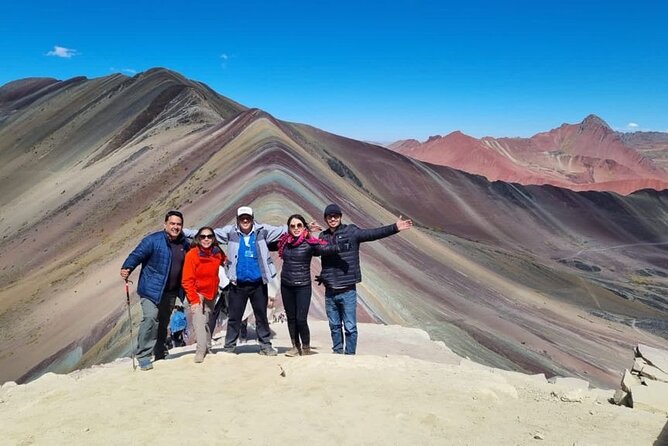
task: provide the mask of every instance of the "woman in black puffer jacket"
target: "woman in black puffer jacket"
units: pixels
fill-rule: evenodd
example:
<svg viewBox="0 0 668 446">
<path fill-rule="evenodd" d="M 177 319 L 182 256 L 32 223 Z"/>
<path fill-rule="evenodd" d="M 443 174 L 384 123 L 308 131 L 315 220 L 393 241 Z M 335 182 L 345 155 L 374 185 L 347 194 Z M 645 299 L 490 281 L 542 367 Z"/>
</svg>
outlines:
<svg viewBox="0 0 668 446">
<path fill-rule="evenodd" d="M 311 353 L 310 344 L 310 333 L 307 321 L 312 292 L 310 267 L 312 257 L 337 253 L 338 249 L 336 245 L 329 245 L 325 242 L 312 236 L 309 231 L 304 217 L 299 214 L 293 214 L 288 219 L 288 231 L 278 240 L 278 252 L 283 261 L 281 276 L 281 292 L 283 303 L 287 318 L 288 328 L 293 348 L 286 352 L 286 356 L 292 356 L 307 355 Z"/>
</svg>

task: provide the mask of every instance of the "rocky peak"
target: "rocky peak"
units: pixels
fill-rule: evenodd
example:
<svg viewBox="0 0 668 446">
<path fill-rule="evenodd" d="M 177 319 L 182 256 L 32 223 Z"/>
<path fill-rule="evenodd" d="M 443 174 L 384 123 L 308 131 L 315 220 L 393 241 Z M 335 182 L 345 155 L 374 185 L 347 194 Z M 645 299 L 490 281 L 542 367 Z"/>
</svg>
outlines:
<svg viewBox="0 0 668 446">
<path fill-rule="evenodd" d="M 612 131 L 609 125 L 602 119 L 594 114 L 589 114 L 580 124 L 581 129 L 597 129 L 601 128 L 605 130 Z"/>
</svg>

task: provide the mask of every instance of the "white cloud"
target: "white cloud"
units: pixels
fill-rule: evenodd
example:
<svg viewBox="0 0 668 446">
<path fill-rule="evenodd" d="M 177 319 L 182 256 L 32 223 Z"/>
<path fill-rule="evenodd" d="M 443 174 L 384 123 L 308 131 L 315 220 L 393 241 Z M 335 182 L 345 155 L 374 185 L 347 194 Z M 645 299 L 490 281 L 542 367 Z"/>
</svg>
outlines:
<svg viewBox="0 0 668 446">
<path fill-rule="evenodd" d="M 119 69 L 113 66 L 109 68 L 109 71 L 114 72 L 121 72 L 130 75 L 134 76 L 138 71 L 132 68 L 123 68 Z"/>
<path fill-rule="evenodd" d="M 629 122 L 627 125 L 628 128 L 633 129 L 637 129 L 639 126 L 640 125 L 634 122 Z"/>
<path fill-rule="evenodd" d="M 76 49 L 72 49 L 59 46 L 55 45 L 53 50 L 46 53 L 47 56 L 54 56 L 62 58 L 72 58 L 72 57 L 80 54 Z"/>
<path fill-rule="evenodd" d="M 224 70 L 225 69 L 227 68 L 227 63 L 232 59 L 230 58 L 234 57 L 226 53 L 222 53 L 220 56 L 220 59 L 222 59 L 221 66 Z"/>
</svg>

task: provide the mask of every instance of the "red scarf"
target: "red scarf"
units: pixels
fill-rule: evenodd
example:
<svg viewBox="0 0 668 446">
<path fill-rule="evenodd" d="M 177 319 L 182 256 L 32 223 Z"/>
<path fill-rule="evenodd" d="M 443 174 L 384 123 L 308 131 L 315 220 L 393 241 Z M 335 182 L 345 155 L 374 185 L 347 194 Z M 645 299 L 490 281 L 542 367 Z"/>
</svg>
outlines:
<svg viewBox="0 0 668 446">
<path fill-rule="evenodd" d="M 286 245 L 290 244 L 289 245 L 293 247 L 299 246 L 301 243 L 306 242 L 311 245 L 325 245 L 328 243 L 326 241 L 313 237 L 307 229 L 304 229 L 298 238 L 294 236 L 288 232 L 287 232 L 280 237 L 278 243 L 278 249 L 279 257 L 283 258 L 283 253 Z"/>
</svg>

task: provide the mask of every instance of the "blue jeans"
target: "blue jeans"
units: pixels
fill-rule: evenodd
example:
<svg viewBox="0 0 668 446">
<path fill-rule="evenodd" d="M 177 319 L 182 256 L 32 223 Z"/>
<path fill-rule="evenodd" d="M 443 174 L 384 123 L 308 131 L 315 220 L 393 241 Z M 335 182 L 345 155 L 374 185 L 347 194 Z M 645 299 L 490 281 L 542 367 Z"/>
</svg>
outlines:
<svg viewBox="0 0 668 446">
<path fill-rule="evenodd" d="M 333 345 L 332 349 L 334 353 L 342 353 L 354 355 L 356 353 L 357 337 L 357 321 L 356 317 L 357 297 L 357 293 L 355 288 L 338 294 L 333 289 L 326 289 L 325 294 L 326 313 L 328 317 L 332 341 Z M 345 351 L 344 348 L 344 340 L 342 326 L 345 331 Z"/>
</svg>

